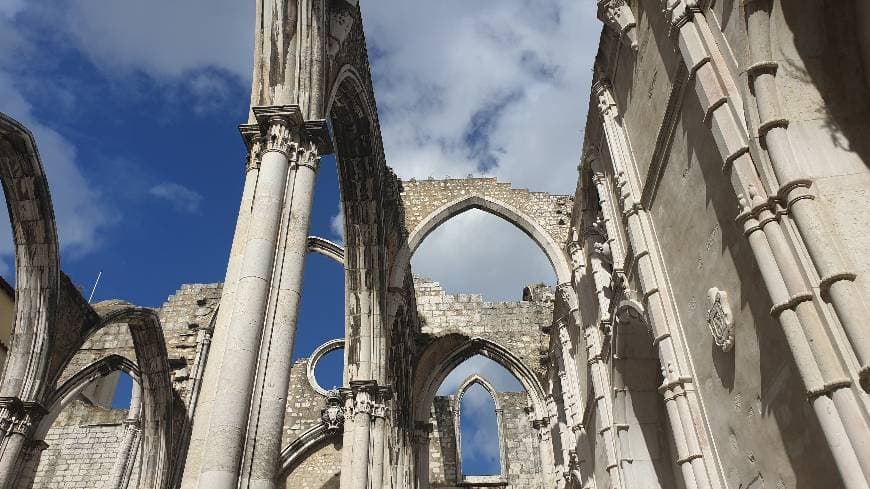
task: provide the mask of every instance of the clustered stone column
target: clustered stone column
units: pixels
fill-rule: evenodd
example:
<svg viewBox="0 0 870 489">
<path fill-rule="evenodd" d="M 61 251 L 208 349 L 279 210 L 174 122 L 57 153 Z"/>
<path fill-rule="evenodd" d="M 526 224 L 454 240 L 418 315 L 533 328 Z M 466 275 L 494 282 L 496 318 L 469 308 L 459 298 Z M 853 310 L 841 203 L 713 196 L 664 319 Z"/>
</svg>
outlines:
<svg viewBox="0 0 870 489">
<path fill-rule="evenodd" d="M 0 398 L 0 437 L 3 441 L 0 457 L 0 488 L 7 489 L 12 489 L 24 464 L 25 459 L 46 448 L 38 443 L 32 443 L 33 433 L 40 420 L 48 413 L 41 404 L 33 402 L 23 402 L 16 398 Z"/>
<path fill-rule="evenodd" d="M 124 427 L 124 434 L 117 457 L 110 476 L 109 482 L 104 489 L 123 489 L 127 487 L 135 459 L 135 455 L 138 448 L 141 431 L 141 388 L 138 382 L 134 382 L 129 410 L 126 418 L 123 423 Z"/>
<path fill-rule="evenodd" d="M 584 333 L 589 367 L 589 372 L 595 397 L 597 417 L 599 424 L 597 433 L 603 441 L 608 473 L 612 489 L 628 489 L 624 484 L 619 462 L 620 457 L 612 415 L 612 401 L 610 397 L 611 387 L 608 372 L 607 364 L 603 356 L 603 340 L 602 335 L 597 323 L 586 328 Z"/>
<path fill-rule="evenodd" d="M 201 488 L 235 489 L 239 485 L 258 489 L 277 487 L 277 466 L 286 402 L 286 389 L 295 330 L 314 184 L 319 157 L 330 150 L 324 121 L 305 123 L 297 105 L 252 108 L 260 131 L 259 166 L 246 233 L 236 237 L 244 242 L 238 271 L 228 269 L 228 278 L 234 279 L 231 304 L 223 297 L 221 312 L 230 309 L 215 395 L 197 485 Z"/>
<path fill-rule="evenodd" d="M 866 326 L 868 307 L 854 283 L 856 275 L 846 267 L 837 245 L 826 230 L 811 189 L 813 182 L 802 174 L 797 164 L 788 134 L 789 121 L 781 113 L 776 79 L 778 64 L 773 58 L 770 47 L 770 0 L 747 1 L 747 26 L 750 42 L 751 63 L 747 70 L 760 121 L 757 131 L 778 180 L 774 195 L 768 195 L 749 147 L 748 132 L 743 115 L 731 101 L 742 97 L 712 36 L 712 32 L 696 0 L 667 0 L 665 10 L 695 91 L 724 163 L 723 168 L 733 187 L 742 211 L 739 218 L 774 304 L 771 313 L 781 324 L 807 392 L 847 488 L 870 488 L 870 440 L 865 429 L 848 429 L 857 425 L 866 425 L 867 407 L 859 401 L 848 370 L 826 330 L 834 326 L 818 315 L 814 301 L 831 303 L 852 348 L 842 354 L 855 356 L 859 363 L 858 378 L 867 390 L 870 379 L 870 339 Z M 792 219 L 798 232 L 798 240 L 806 247 L 815 270 L 804 270 L 781 223 L 784 219 Z M 682 393 L 679 385 L 668 391 L 679 399 Z M 818 281 L 806 277 L 819 276 Z"/>
<path fill-rule="evenodd" d="M 640 186 L 635 167 L 624 130 L 617 119 L 616 106 L 607 84 L 600 81 L 593 86 L 598 99 L 605 136 L 617 178 L 622 212 L 634 258 L 634 264 L 647 311 L 664 377 L 664 384 L 661 388 L 678 452 L 678 462 L 688 489 L 707 489 L 712 487 L 700 437 L 694 421 L 701 408 L 694 390 L 694 384 L 683 359 L 678 356 L 672 335 L 680 332 L 673 327 L 673 310 L 662 295 L 664 271 L 659 268 L 658 249 L 650 245 L 652 236 L 651 219 L 639 200 Z M 688 399 L 688 393 L 692 393 L 692 398 Z"/>
<path fill-rule="evenodd" d="M 417 465 L 416 466 L 416 482 L 419 489 L 429 489 L 429 441 L 432 430 L 432 425 L 427 423 L 418 423 L 413 434 L 412 439 L 416 452 Z"/>
<path fill-rule="evenodd" d="M 389 412 L 388 403 L 392 396 L 391 388 L 383 386 L 372 380 L 350 381 L 350 387 L 342 390 L 345 397 L 346 418 L 342 456 L 342 472 L 341 483 L 343 488 L 362 489 L 382 486 L 385 472 L 384 462 L 385 458 L 386 425 Z M 354 426 L 348 431 L 349 424 Z"/>
</svg>

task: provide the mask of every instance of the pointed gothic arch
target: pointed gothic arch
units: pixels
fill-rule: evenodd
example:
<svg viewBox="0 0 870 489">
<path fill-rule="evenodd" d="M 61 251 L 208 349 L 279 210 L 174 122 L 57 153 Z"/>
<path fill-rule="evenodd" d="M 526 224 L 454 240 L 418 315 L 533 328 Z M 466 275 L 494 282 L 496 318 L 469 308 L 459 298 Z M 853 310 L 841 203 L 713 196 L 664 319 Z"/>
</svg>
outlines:
<svg viewBox="0 0 870 489">
<path fill-rule="evenodd" d="M 64 399 L 64 392 L 69 392 L 99 369 L 113 368 L 125 371 L 137 380 L 141 389 L 143 411 L 141 416 L 142 448 L 141 485 L 161 489 L 169 487 L 173 473 L 171 465 L 178 445 L 172 436 L 181 421 L 175 418 L 184 412 L 174 409 L 176 401 L 170 377 L 170 370 L 163 332 L 157 313 L 152 309 L 136 307 L 121 301 L 105 301 L 95 305 L 94 309 L 99 316 L 99 320 L 88 325 L 81 334 L 78 345 L 71 353 L 78 351 L 91 336 L 110 325 L 128 324 L 136 357 L 135 362 L 117 355 L 111 355 L 95 362 L 69 379 L 51 394 L 50 400 Z M 72 358 L 72 353 L 64 362 L 66 366 Z"/>
<path fill-rule="evenodd" d="M 427 423 L 429 418 L 429 410 L 439 387 L 450 372 L 466 360 L 476 355 L 481 355 L 495 361 L 517 378 L 529 396 L 535 418 L 547 417 L 546 392 L 536 373 L 518 357 L 496 342 L 480 337 L 469 338 L 461 335 L 450 335 L 438 339 L 433 343 L 420 355 L 415 374 L 414 384 L 415 388 L 415 405 L 414 414 L 417 422 Z"/>
<path fill-rule="evenodd" d="M 499 473 L 487 477 L 487 482 L 501 482 L 506 480 L 507 472 L 506 464 L 507 460 L 503 412 L 495 387 L 486 379 L 475 372 L 467 377 L 458 387 L 454 403 L 454 414 L 455 418 L 454 425 L 456 435 L 456 458 L 458 482 L 471 482 L 464 474 L 462 468 L 463 459 L 462 454 L 462 401 L 465 394 L 474 386 L 479 386 L 484 389 L 492 399 L 496 424 L 499 459 Z M 481 477 L 476 477 L 474 482 L 484 482 Z"/>
<path fill-rule="evenodd" d="M 422 219 L 409 233 L 406 246 L 401 249 L 394 263 L 390 279 L 391 287 L 400 287 L 405 275 L 410 268 L 410 260 L 423 241 L 436 229 L 454 217 L 467 211 L 476 209 L 498 217 L 513 225 L 531 239 L 542 251 L 552 266 L 558 283 L 570 282 L 572 275 L 571 267 L 562 248 L 544 228 L 533 218 L 510 204 L 485 194 L 470 194 L 455 199 L 443 205 Z"/>
<path fill-rule="evenodd" d="M 61 292 L 61 276 L 58 239 L 54 212 L 46 176 L 33 136 L 22 124 L 0 112 L 0 174 L 15 242 L 16 274 L 15 317 L 12 342 L 0 390 L 0 396 L 39 402 L 46 388 L 46 377 L 51 368 L 51 348 L 60 326 L 56 324 L 55 318 L 58 312 Z"/>
</svg>

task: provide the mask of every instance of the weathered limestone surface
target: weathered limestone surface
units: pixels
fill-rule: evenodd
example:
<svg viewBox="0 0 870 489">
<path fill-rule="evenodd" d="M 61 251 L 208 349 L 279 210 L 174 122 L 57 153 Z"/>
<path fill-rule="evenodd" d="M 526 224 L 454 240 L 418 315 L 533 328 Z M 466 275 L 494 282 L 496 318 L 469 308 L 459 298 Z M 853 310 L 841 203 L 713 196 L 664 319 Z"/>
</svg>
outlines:
<svg viewBox="0 0 870 489">
<path fill-rule="evenodd" d="M 341 442 L 339 438 L 336 443 L 328 443 L 307 457 L 305 461 L 288 476 L 283 486 L 287 489 L 339 489 L 339 479 L 341 468 Z"/>
<path fill-rule="evenodd" d="M 543 373 L 544 370 L 539 361 L 541 351 L 547 349 L 546 338 L 540 329 L 552 321 L 553 307 L 552 296 L 546 301 L 485 302 L 480 294 L 447 294 L 439 283 L 423 278 L 415 278 L 415 284 L 417 303 L 417 309 L 421 317 L 421 332 L 429 338 L 434 339 L 451 335 L 459 335 L 471 338 L 477 337 L 499 344 L 515 354 L 529 368 Z"/>
<path fill-rule="evenodd" d="M 515 188 L 509 183 L 498 181 L 494 178 L 460 178 L 441 180 L 412 180 L 403 182 L 402 198 L 405 205 L 405 225 L 409 232 L 413 232 L 420 223 L 448 204 L 464 199 L 477 196 L 508 205 L 532 219 L 543 228 L 556 243 L 565 243 L 568 237 L 569 214 L 573 203 L 571 196 L 550 194 L 542 192 L 531 192 L 527 189 Z"/>
<path fill-rule="evenodd" d="M 504 463 L 503 473 L 507 475 L 505 487 L 534 489 L 541 488 L 541 469 L 537 434 L 531 424 L 527 411 L 529 403 L 528 395 L 523 392 L 496 392 L 497 405 L 503 410 L 502 418 L 503 424 L 497 438 L 486 441 L 497 447 L 502 440 L 505 448 L 506 459 Z M 457 450 L 455 418 L 456 396 L 436 396 L 432 411 L 432 420 L 433 428 L 429 444 L 429 463 L 431 487 L 450 488 L 458 488 L 461 480 L 457 470 L 457 458 L 459 454 Z"/>
<path fill-rule="evenodd" d="M 22 125 L 0 113 L 0 173 L 14 231 L 16 258 L 15 324 L 0 391 L 0 489 L 36 488 L 261 489 L 414 489 L 467 487 L 660 489 L 791 488 L 870 489 L 870 253 L 870 9 L 865 2 L 597 0 L 595 7 L 602 24 L 574 197 L 531 192 L 491 178 L 401 181 L 386 164 L 358 1 L 258 0 L 250 123 L 240 127 L 248 155 L 243 196 L 225 284 L 185 284 L 158 309 L 139 308 L 118 300 L 89 305 L 62 270 L 48 183 L 34 138 Z M 525 289 L 523 302 L 490 303 L 473 294 L 447 294 L 437 282 L 414 277 L 409 263 L 414 250 L 437 225 L 470 208 L 490 212 L 518 226 L 545 251 L 558 280 Z M 346 243 L 324 247 L 346 268 L 346 386 L 326 397 L 308 384 L 306 358 L 290 363 L 318 157 L 338 153 Z M 474 377 L 455 396 L 437 397 L 438 384 L 458 364 L 476 354 L 488 355 L 517 376 L 527 392 L 494 394 L 499 414 L 504 479 L 462 479 L 456 436 L 456 402 Z M 140 378 L 130 410 L 107 409 L 120 370 Z"/>
<path fill-rule="evenodd" d="M 125 426 L 123 422 L 127 416 L 127 409 L 106 409 L 85 404 L 81 402 L 76 402 L 64 411 L 54 424 L 45 439 L 49 447 L 43 452 L 34 480 L 33 487 L 49 489 L 87 489 L 103 487 L 110 481 L 111 472 L 125 432 Z M 138 470 L 138 464 L 133 465 L 133 481 Z"/>
</svg>

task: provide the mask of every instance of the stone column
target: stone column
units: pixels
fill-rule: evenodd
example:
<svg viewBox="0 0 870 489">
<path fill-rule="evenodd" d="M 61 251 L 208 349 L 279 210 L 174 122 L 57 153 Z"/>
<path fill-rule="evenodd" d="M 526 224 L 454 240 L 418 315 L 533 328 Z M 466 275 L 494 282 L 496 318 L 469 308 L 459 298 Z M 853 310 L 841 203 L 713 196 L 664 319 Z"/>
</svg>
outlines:
<svg viewBox="0 0 870 489">
<path fill-rule="evenodd" d="M 251 225 L 248 231 L 241 268 L 237 282 L 233 312 L 227 331 L 227 342 L 212 411 L 198 487 L 202 489 L 235 489 L 238 485 L 260 345 L 270 289 L 289 166 L 292 158 L 294 163 L 302 129 L 302 118 L 297 106 L 278 106 L 254 108 L 264 135 L 260 171 L 251 211 Z"/>
<path fill-rule="evenodd" d="M 255 124 L 246 124 L 239 127 L 248 151 L 244 185 L 236 226 L 230 252 L 219 308 L 216 315 L 212 337 L 207 357 L 203 357 L 203 367 L 197 365 L 197 369 L 202 378 L 198 390 L 195 385 L 191 392 L 191 399 L 188 405 L 193 421 L 186 461 L 183 468 L 182 489 L 192 489 L 196 486 L 206 445 L 212 409 L 220 379 L 219 374 L 228 341 L 228 330 L 235 304 L 235 293 L 244 255 L 254 196 L 257 186 L 261 160 L 262 139 L 259 127 Z"/>
<path fill-rule="evenodd" d="M 616 489 L 626 489 L 619 466 L 619 452 L 613 427 L 614 427 L 610 394 L 611 390 L 607 367 L 602 354 L 602 344 L 600 331 L 596 327 L 592 326 L 586 328 L 585 334 L 589 365 L 596 405 L 597 417 L 599 421 L 598 434 L 603 441 L 607 466 L 606 467 L 610 480 L 611 488 Z"/>
<path fill-rule="evenodd" d="M 20 481 L 22 465 L 27 446 L 33 446 L 31 437 L 35 428 L 47 413 L 41 404 L 33 402 L 23 402 L 15 398 L 2 398 L 0 402 L 0 410 L 2 410 L 0 421 L 5 434 L 0 455 L 0 489 L 16 489 L 21 486 Z"/>
<path fill-rule="evenodd" d="M 354 420 L 353 455 L 351 467 L 352 477 L 350 481 L 350 489 L 369 489 L 369 471 L 371 447 L 371 424 L 374 405 L 377 401 L 378 391 L 376 381 L 352 381 L 350 385 L 354 398 Z"/>
<path fill-rule="evenodd" d="M 353 456 L 354 424 L 355 419 L 354 398 L 354 394 L 352 390 L 348 388 L 342 388 L 340 391 L 344 404 L 344 415 L 345 419 L 344 426 L 341 457 L 340 489 L 347 489 L 351 488 Z"/>
<path fill-rule="evenodd" d="M 381 387 L 378 393 L 378 397 L 373 407 L 372 415 L 374 419 L 372 430 L 372 440 L 371 483 L 371 488 L 383 488 L 385 447 L 385 439 L 386 435 L 385 426 L 388 410 L 387 402 L 390 397 L 390 392 L 388 388 Z"/>
<path fill-rule="evenodd" d="M 127 417 L 124 421 L 124 437 L 121 443 L 117 457 L 110 476 L 109 483 L 104 487 L 107 489 L 125 489 L 129 480 L 129 475 L 132 468 L 141 430 L 140 422 L 141 412 L 141 389 L 138 382 L 134 382 L 130 406 Z"/>
<path fill-rule="evenodd" d="M 416 475 L 417 485 L 417 489 L 429 489 L 429 439 L 432 426 L 427 423 L 422 423 L 418 422 L 413 435 L 413 441 L 416 454 L 416 464 L 414 464 Z"/>
<path fill-rule="evenodd" d="M 284 224 L 275 266 L 266 324 L 260 350 L 260 365 L 258 369 L 247 442 L 251 449 L 250 472 L 243 470 L 241 486 L 253 489 L 273 489 L 279 485 L 279 468 L 275 461 L 280 458 L 291 368 L 299 306 L 301 298 L 305 259 L 307 254 L 310 218 L 317 170 L 322 152 L 329 152 L 329 143 L 323 143 L 319 146 L 311 139 L 328 142 L 328 131 L 324 121 L 307 123 L 294 157 L 290 180 L 285 193 L 286 209 L 283 213 Z"/>
<path fill-rule="evenodd" d="M 28 442 L 25 445 L 22 458 L 22 467 L 21 474 L 18 478 L 18 487 L 27 488 L 32 488 L 37 470 L 43 453 L 50 446 L 43 440 L 36 439 Z"/>
<path fill-rule="evenodd" d="M 543 417 L 532 421 L 532 427 L 538 431 L 539 437 L 539 447 L 542 469 L 541 471 L 543 479 L 543 487 L 556 487 L 555 464 L 550 428 L 550 421 L 548 417 Z"/>
</svg>

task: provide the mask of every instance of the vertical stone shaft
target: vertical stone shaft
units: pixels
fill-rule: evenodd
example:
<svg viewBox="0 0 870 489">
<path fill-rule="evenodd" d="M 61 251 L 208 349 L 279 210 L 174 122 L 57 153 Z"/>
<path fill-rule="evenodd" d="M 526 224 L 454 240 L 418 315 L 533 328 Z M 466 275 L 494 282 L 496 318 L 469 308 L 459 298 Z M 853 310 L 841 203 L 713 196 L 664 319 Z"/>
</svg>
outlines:
<svg viewBox="0 0 870 489">
<path fill-rule="evenodd" d="M 353 456 L 351 489 L 369 489 L 369 477 L 370 431 L 372 407 L 372 400 L 369 388 L 365 387 L 355 390 L 355 421 L 353 447 Z"/>
<path fill-rule="evenodd" d="M 688 458 L 679 458 L 678 463 L 691 466 L 691 471 L 683 470 L 687 485 L 705 489 L 712 487 L 700 437 L 694 419 L 701 407 L 692 384 L 692 379 L 685 370 L 683 355 L 678 355 L 672 334 L 680 334 L 679 330 L 673 327 L 673 310 L 661 275 L 663 271 L 660 267 L 662 261 L 654 242 L 651 218 L 638 200 L 641 193 L 634 159 L 628 147 L 628 139 L 617 117 L 617 111 L 613 97 L 606 83 L 598 82 L 596 86 L 606 141 L 611 153 L 622 201 L 622 209 L 629 241 L 635 257 L 634 262 L 649 318 L 651 328 L 654 332 L 654 341 L 665 378 L 665 385 L 676 384 L 679 388 L 679 395 L 666 399 L 666 403 L 673 401 L 678 409 L 668 409 L 672 429 L 676 437 L 684 436 L 685 445 L 689 451 Z M 688 395 L 693 397 L 690 402 Z"/>
<path fill-rule="evenodd" d="M 217 312 L 211 345 L 202 376 L 202 382 L 198 394 L 198 399 L 191 398 L 195 415 L 190 440 L 181 489 L 190 489 L 195 488 L 201 466 L 212 410 L 219 379 L 219 374 L 227 342 L 227 331 L 234 307 L 236 286 L 244 255 L 254 195 L 256 190 L 260 167 L 260 152 L 261 144 L 259 130 L 255 125 L 242 125 L 241 131 L 249 150 L 243 191 L 220 302 L 221 306 Z"/>
<path fill-rule="evenodd" d="M 372 451 L 371 476 L 371 488 L 382 488 L 384 477 L 384 452 L 386 407 L 381 401 L 375 406 L 374 413 L 374 425 L 372 431 Z"/>
<path fill-rule="evenodd" d="M 130 406 L 126 420 L 124 422 L 125 430 L 124 435 L 119 452 L 110 476 L 109 483 L 104 487 L 107 489 L 124 489 L 131 469 L 133 465 L 132 457 L 135 453 L 136 443 L 138 440 L 140 432 L 141 400 L 141 389 L 138 382 L 134 382 Z"/>
<path fill-rule="evenodd" d="M 428 426 L 425 427 L 418 427 L 415 431 L 413 438 L 414 446 L 417 461 L 416 465 L 412 464 L 414 468 L 417 482 L 417 489 L 429 489 L 429 433 Z"/>
<path fill-rule="evenodd" d="M 314 189 L 320 156 L 316 147 L 309 142 L 299 153 L 293 173 L 294 177 L 287 190 L 289 206 L 285 213 L 287 222 L 282 255 L 278 257 L 280 268 L 277 276 L 273 279 L 274 303 L 270 305 L 270 317 L 261 347 L 261 359 L 265 360 L 258 373 L 259 394 L 252 408 L 252 429 L 248 437 L 248 443 L 253 445 L 249 481 L 241 486 L 257 489 L 277 488 L 279 472 L 277 462 L 280 457 L 284 421 L 285 417 L 293 349 L 297 328 L 298 310 L 300 302 Z"/>
<path fill-rule="evenodd" d="M 611 487 L 615 489 L 627 489 L 622 479 L 622 475 L 619 469 L 619 452 L 613 427 L 612 408 L 610 394 L 611 389 L 607 373 L 607 368 L 602 355 L 602 344 L 599 332 L 595 326 L 589 326 L 585 333 L 589 365 L 599 422 L 598 435 L 604 440 L 606 461 L 607 465 L 606 469 L 609 475 Z"/>
<path fill-rule="evenodd" d="M 279 227 L 290 160 L 301 128 L 298 110 L 292 111 L 278 109 L 264 115 L 268 117 L 259 177 L 252 205 L 251 225 L 248 230 L 242 265 L 236 287 L 235 302 L 227 333 L 228 341 L 218 377 L 219 381 L 213 406 L 198 487 L 202 489 L 235 489 L 238 483 L 258 355 L 272 276 Z"/>
<path fill-rule="evenodd" d="M 760 120 L 758 135 L 763 142 L 780 185 L 775 200 L 767 196 L 748 146 L 746 124 L 732 100 L 740 100 L 740 93 L 726 69 L 722 69 L 724 61 L 705 18 L 695 2 L 677 1 L 668 8 L 672 27 L 678 35 L 679 50 L 692 76 L 697 96 L 711 125 L 717 148 L 732 176 L 731 181 L 737 195 L 750 202 L 750 215 L 759 220 L 790 297 L 786 302 L 774 304 L 774 311 L 779 312 L 789 309 L 796 313 L 823 382 L 823 392 L 809 392 L 810 397 L 828 395 L 836 409 L 816 409 L 820 416 L 837 416 L 841 421 L 821 420 L 822 428 L 837 430 L 825 436 L 830 440 L 840 439 L 838 425 L 867 427 L 866 408 L 859 403 L 822 321 L 812 302 L 815 296 L 806 282 L 807 271 L 800 266 L 776 216 L 770 210 L 771 205 L 782 205 L 794 221 L 821 280 L 818 284 L 822 300 L 830 299 L 860 363 L 859 378 L 867 379 L 870 348 L 863 318 L 868 315 L 866 304 L 852 293 L 855 274 L 845 269 L 836 244 L 824 233 L 813 196 L 808 189 L 812 182 L 800 176 L 788 136 L 788 120 L 783 118 L 778 106 L 776 82 L 777 62 L 772 59 L 770 48 L 770 2 L 750 2 L 746 9 L 752 63 L 748 73 Z M 870 440 L 866 429 L 848 429 L 846 435 L 855 453 L 847 455 L 838 441 L 831 447 L 840 467 L 850 466 L 856 458 L 865 479 L 857 487 L 867 487 L 870 480 Z M 841 472 L 845 481 L 853 480 L 852 475 Z M 807 352 L 794 352 L 796 357 Z M 756 256 L 759 263 L 765 256 Z"/>
<path fill-rule="evenodd" d="M 350 421 L 355 419 L 353 392 L 349 389 L 343 388 L 342 393 L 345 405 L 345 419 L 342 444 L 341 459 L 340 489 L 350 489 L 352 474 L 353 454 L 354 423 Z"/>
</svg>

